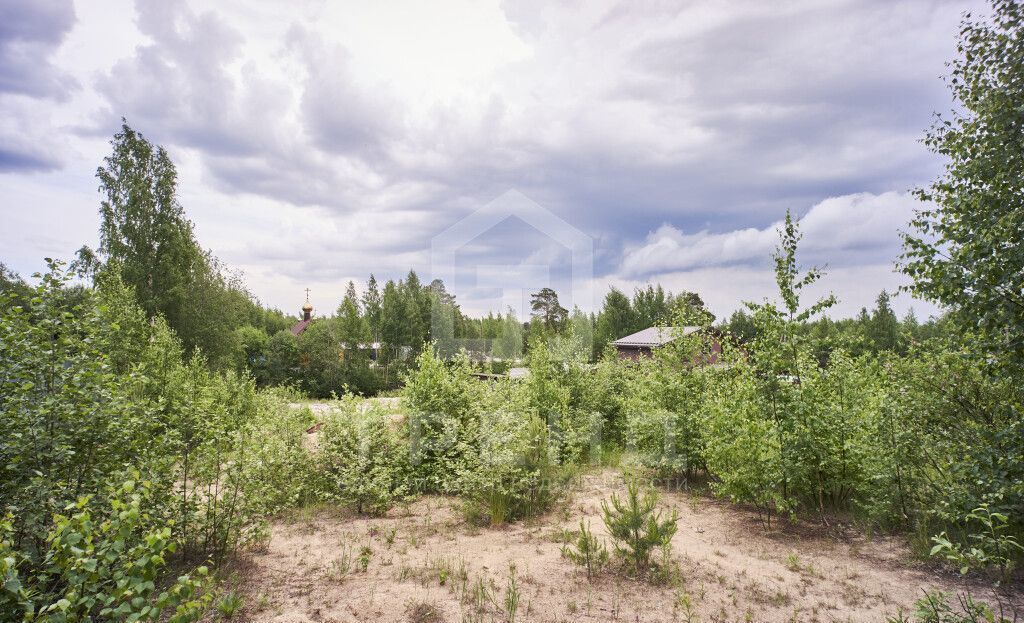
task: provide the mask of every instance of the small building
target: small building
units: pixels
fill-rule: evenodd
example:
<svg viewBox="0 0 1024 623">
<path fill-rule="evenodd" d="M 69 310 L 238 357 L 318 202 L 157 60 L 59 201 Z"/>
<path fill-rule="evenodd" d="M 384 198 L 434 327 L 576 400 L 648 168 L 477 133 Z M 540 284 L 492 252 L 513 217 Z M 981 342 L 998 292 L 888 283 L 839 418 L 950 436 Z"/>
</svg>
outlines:
<svg viewBox="0 0 1024 623">
<path fill-rule="evenodd" d="M 679 328 L 667 327 L 651 327 L 615 340 L 612 344 L 616 349 L 620 360 L 637 360 L 644 357 L 652 357 L 654 350 L 671 342 L 681 335 L 685 336 L 703 331 L 700 326 L 688 326 Z M 705 363 L 714 365 L 718 360 L 718 356 L 722 351 L 719 335 L 713 330 L 709 330 L 713 341 L 711 345 L 711 355 Z"/>
</svg>

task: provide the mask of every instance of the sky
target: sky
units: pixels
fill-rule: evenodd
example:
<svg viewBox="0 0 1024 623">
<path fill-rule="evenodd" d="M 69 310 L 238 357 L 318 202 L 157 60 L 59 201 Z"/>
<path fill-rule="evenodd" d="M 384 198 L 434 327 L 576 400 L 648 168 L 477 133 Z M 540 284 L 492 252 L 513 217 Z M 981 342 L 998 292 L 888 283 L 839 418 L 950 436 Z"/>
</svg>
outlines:
<svg viewBox="0 0 1024 623">
<path fill-rule="evenodd" d="M 626 290 L 657 282 L 674 291 L 697 291 L 719 317 L 776 292 L 770 256 L 787 208 L 802 220 L 801 262 L 826 267 L 826 275 L 808 297 L 833 292 L 839 299 L 832 316 L 850 316 L 907 282 L 894 268 L 902 232 L 920 203 L 909 193 L 941 174 L 943 162 L 920 143 L 925 129 L 953 104 L 943 81 L 964 11 L 985 12 L 984 4 L 935 0 L 855 0 L 615 2 L 468 1 L 408 2 L 252 1 L 0 0 L 0 261 L 26 276 L 43 268 L 43 257 L 70 257 L 82 244 L 97 245 L 99 195 L 95 174 L 122 119 L 168 150 L 179 169 L 179 197 L 202 245 L 243 275 L 251 291 L 264 303 L 296 314 L 308 287 L 318 313 L 335 309 L 349 280 L 401 278 L 411 267 L 424 279 L 455 273 L 449 288 L 469 313 L 523 307 L 529 291 L 550 285 L 585 310 L 595 308 L 611 286 Z M 494 217 L 438 266 L 436 247 L 476 213 Z M 926 317 L 936 309 L 903 293 L 893 306 Z"/>
</svg>

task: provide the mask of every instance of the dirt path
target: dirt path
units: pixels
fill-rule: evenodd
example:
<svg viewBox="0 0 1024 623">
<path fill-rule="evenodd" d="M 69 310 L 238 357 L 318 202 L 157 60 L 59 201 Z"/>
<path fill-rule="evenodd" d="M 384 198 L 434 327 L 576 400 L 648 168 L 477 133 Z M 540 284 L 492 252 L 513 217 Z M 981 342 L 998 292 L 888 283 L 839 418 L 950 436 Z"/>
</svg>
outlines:
<svg viewBox="0 0 1024 623">
<path fill-rule="evenodd" d="M 477 529 L 464 523 L 455 507 L 458 501 L 436 497 L 423 498 L 382 518 L 352 518 L 327 510 L 275 524 L 268 548 L 240 562 L 241 590 L 247 595 L 243 620 L 286 622 L 381 621 L 503 621 L 511 563 L 515 565 L 520 597 L 516 621 L 883 621 L 901 606 L 908 611 L 924 589 L 963 590 L 955 576 L 941 575 L 911 562 L 906 547 L 896 538 L 833 537 L 813 526 L 792 526 L 766 534 L 751 512 L 689 493 L 663 493 L 662 506 L 676 508 L 681 521 L 672 546 L 682 574 L 675 585 L 655 586 L 607 574 L 591 582 L 560 554 L 559 530 L 577 528 L 580 518 L 588 518 L 596 533 L 604 535 L 599 501 L 624 487 L 615 472 L 586 476 L 570 502 L 541 521 L 495 529 Z M 370 552 L 365 573 L 359 570 L 359 557 L 365 546 Z"/>
</svg>

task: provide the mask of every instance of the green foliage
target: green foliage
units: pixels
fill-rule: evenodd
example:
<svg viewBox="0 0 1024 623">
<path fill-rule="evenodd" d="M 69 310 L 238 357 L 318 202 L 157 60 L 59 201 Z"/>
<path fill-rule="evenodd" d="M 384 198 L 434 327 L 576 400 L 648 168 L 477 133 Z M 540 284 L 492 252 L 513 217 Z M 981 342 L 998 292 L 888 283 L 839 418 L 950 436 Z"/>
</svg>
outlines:
<svg viewBox="0 0 1024 623">
<path fill-rule="evenodd" d="M 239 458 L 238 470 L 231 475 L 238 480 L 239 490 L 244 493 L 245 510 L 251 517 L 247 540 L 259 542 L 263 535 L 262 518 L 274 515 L 288 509 L 315 504 L 323 499 L 324 475 L 316 455 L 311 453 L 304 441 L 307 437 L 306 430 L 316 423 L 309 409 L 289 409 L 283 390 L 264 390 L 257 395 L 253 415 L 245 424 L 245 439 L 252 444 Z"/>
<path fill-rule="evenodd" d="M 633 369 L 626 399 L 628 411 L 625 434 L 627 446 L 636 453 L 642 465 L 655 470 L 658 475 L 668 477 L 691 476 L 706 467 L 705 419 L 710 388 L 716 384 L 720 371 L 696 363 L 709 361 L 712 339 L 703 332 L 684 333 L 682 329 L 687 323 L 680 319 L 674 340 L 657 351 L 654 358 L 640 361 Z"/>
<path fill-rule="evenodd" d="M 962 575 L 973 569 L 985 569 L 994 567 L 998 569 L 1001 582 L 1007 579 L 1015 561 L 1024 550 L 1024 546 L 1019 543 L 1014 535 L 1007 534 L 1009 519 L 1005 514 L 991 511 L 988 505 L 982 505 L 971 512 L 965 518 L 969 523 L 977 525 L 971 528 L 968 538 L 974 544 L 970 547 L 965 547 L 961 544 L 951 542 L 945 532 L 933 538 L 935 545 L 929 553 L 933 556 L 940 555 L 958 566 Z"/>
<path fill-rule="evenodd" d="M 1014 0 L 993 0 L 991 18 L 986 21 L 966 19 L 962 26 L 958 46 L 959 57 L 952 62 L 948 83 L 957 107 L 949 116 L 940 116 L 925 138 L 926 146 L 947 159 L 944 175 L 916 194 L 926 203 L 911 224 L 915 232 L 904 236 L 903 271 L 913 279 L 912 292 L 947 307 L 950 319 L 961 333 L 971 336 L 969 342 L 983 359 L 989 357 L 1015 375 L 1024 372 L 1024 246 L 1019 243 L 1024 216 L 1024 144 L 1019 139 L 1024 128 L 1020 111 L 1024 103 L 1024 91 L 1018 78 L 1024 70 L 1024 6 Z"/>
<path fill-rule="evenodd" d="M 500 328 L 492 345 L 492 355 L 503 360 L 514 360 L 522 356 L 524 348 L 522 323 L 517 319 L 513 309 L 509 308 L 500 321 Z"/>
<path fill-rule="evenodd" d="M 586 454 L 580 448 L 588 446 L 585 433 L 591 426 L 571 417 L 580 413 L 569 406 L 569 393 L 559 383 L 566 378 L 543 345 L 531 350 L 531 377 L 525 382 L 504 381 L 490 386 L 470 377 L 469 361 L 463 355 L 445 363 L 429 348 L 417 358 L 418 367 L 408 378 L 403 396 L 410 413 L 409 434 L 414 490 L 458 493 L 465 499 L 467 512 L 475 521 L 485 521 L 495 525 L 544 512 L 558 496 L 572 469 L 568 464 Z"/>
<path fill-rule="evenodd" d="M 919 623 L 1011 623 L 1009 619 L 993 611 L 991 607 L 982 602 L 975 601 L 970 594 L 964 593 L 957 595 L 958 601 L 957 607 L 950 605 L 950 595 L 937 591 L 935 592 L 926 592 L 925 596 L 918 600 L 915 605 L 915 616 L 913 620 Z M 898 616 L 886 618 L 888 623 L 910 623 L 911 619 L 905 616 L 901 612 Z"/>
<path fill-rule="evenodd" d="M 546 330 L 553 332 L 559 329 L 566 320 L 568 316 L 568 311 L 560 305 L 557 293 L 552 289 L 546 287 L 531 295 L 531 308 L 533 317 L 539 320 Z"/>
<path fill-rule="evenodd" d="M 91 564 L 70 558 L 81 541 L 125 553 L 138 553 L 138 547 L 155 548 L 150 566 L 137 565 L 150 581 L 165 570 L 166 556 L 177 548 L 178 565 L 207 560 L 220 561 L 238 545 L 265 538 L 265 516 L 287 505 L 304 503 L 302 483 L 314 473 L 309 453 L 301 447 L 303 429 L 312 423 L 290 415 L 281 396 L 274 392 L 257 392 L 253 381 L 231 373 L 212 373 L 203 357 L 194 356 L 183 362 L 181 343 L 161 319 L 151 324 L 114 271 L 98 272 L 96 289 L 87 290 L 71 310 L 63 291 L 70 275 L 55 263 L 35 288 L 28 306 L 0 305 L 0 417 L 11 432 L 0 439 L 3 473 L 0 494 L 6 521 L 4 576 L 57 578 L 62 574 L 98 573 Z M 81 585 L 72 606 L 90 608 L 113 595 L 110 577 L 98 576 Z M 140 474 L 130 477 L 138 497 L 125 502 L 120 482 L 127 468 Z M 132 598 L 131 608 L 159 607 L 159 599 L 138 601 Z M 184 584 L 167 598 L 193 600 Z M 61 579 L 35 589 L 49 597 Z M 56 598 L 52 616 L 66 606 Z M 136 517 L 131 505 L 138 504 L 145 511 Z M 121 573 L 116 565 L 102 572 Z"/>
<path fill-rule="evenodd" d="M 483 394 L 481 384 L 470 376 L 470 366 L 466 357 L 460 357 L 447 364 L 436 356 L 432 348 L 427 348 L 417 357 L 417 369 L 408 376 L 402 396 L 409 410 L 409 427 L 411 459 L 418 489 L 427 491 L 456 492 L 459 471 L 464 471 L 471 450 L 475 446 Z"/>
<path fill-rule="evenodd" d="M 345 409 L 327 418 L 320 432 L 318 457 L 319 469 L 325 480 L 328 499 L 352 504 L 358 513 L 382 514 L 397 500 L 410 492 L 410 475 L 408 443 L 397 430 L 399 425 L 375 407 L 361 412 L 353 398 L 349 399 Z"/>
<path fill-rule="evenodd" d="M 562 473 L 555 463 L 546 425 L 536 416 L 524 416 L 522 412 L 511 410 L 499 410 L 484 416 L 481 426 L 478 445 L 459 473 L 457 489 L 466 500 L 470 516 L 497 525 L 525 517 L 535 516 L 547 510 L 556 498 L 562 485 Z"/>
<path fill-rule="evenodd" d="M 244 601 L 235 591 L 229 591 L 220 597 L 215 603 L 215 608 L 222 618 L 226 620 L 231 619 L 244 607 Z"/>
<path fill-rule="evenodd" d="M 605 296 L 602 309 L 595 326 L 596 348 L 600 349 L 611 342 L 635 331 L 635 327 L 639 324 L 636 319 L 629 298 L 619 290 L 612 287 Z"/>
<path fill-rule="evenodd" d="M 137 302 L 147 318 L 163 317 L 181 339 L 187 353 L 200 348 L 215 365 L 227 368 L 236 362 L 239 348 L 234 329 L 247 325 L 273 324 L 269 314 L 255 303 L 238 278 L 232 275 L 209 253 L 202 250 L 195 238 L 193 228 L 177 198 L 177 170 L 163 147 L 155 146 L 125 123 L 111 142 L 112 152 L 97 171 L 101 193 L 100 254 L 106 261 L 106 270 L 116 272 L 133 291 Z M 87 273 L 94 273 L 99 263 L 86 247 L 79 256 L 90 257 Z"/>
<path fill-rule="evenodd" d="M 515 623 L 516 617 L 518 612 L 521 596 L 517 575 L 517 569 L 515 563 L 510 563 L 504 604 L 505 615 L 508 623 Z"/>
<path fill-rule="evenodd" d="M 627 484 L 627 495 L 623 501 L 615 493 L 611 495 L 610 502 L 602 501 L 603 521 L 615 545 L 615 553 L 627 563 L 637 575 L 646 574 L 651 568 L 651 555 L 653 551 L 668 546 L 677 529 L 677 515 L 674 509 L 671 515 L 663 519 L 661 511 L 656 511 L 658 496 L 652 489 L 641 495 L 639 485 L 634 481 Z"/>
<path fill-rule="evenodd" d="M 197 620 L 210 602 L 205 566 L 197 568 L 193 574 L 180 576 L 164 589 L 157 588 L 160 576 L 176 547 L 170 526 L 157 527 L 157 518 L 146 512 L 157 493 L 150 482 L 132 479 L 107 494 L 109 509 L 97 517 L 91 497 L 85 496 L 65 509 L 70 515 L 56 514 L 39 562 L 34 564 L 12 546 L 10 516 L 0 523 L 0 568 L 5 580 L 0 590 L 0 615 L 6 620 L 57 622 L 87 620 L 166 621 L 182 622 Z M 19 575 L 19 567 L 29 572 Z"/>
</svg>

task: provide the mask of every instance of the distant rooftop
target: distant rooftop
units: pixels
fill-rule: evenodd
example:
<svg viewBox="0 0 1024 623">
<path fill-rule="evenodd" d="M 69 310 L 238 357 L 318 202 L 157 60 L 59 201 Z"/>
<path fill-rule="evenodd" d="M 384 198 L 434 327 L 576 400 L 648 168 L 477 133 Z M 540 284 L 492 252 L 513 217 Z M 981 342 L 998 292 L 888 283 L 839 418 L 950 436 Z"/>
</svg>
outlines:
<svg viewBox="0 0 1024 623">
<path fill-rule="evenodd" d="M 678 336 L 677 328 L 669 327 L 650 327 L 626 336 L 612 342 L 613 345 L 619 347 L 654 347 L 661 346 L 670 342 Z M 700 328 L 695 326 L 680 327 L 683 335 L 688 335 L 700 330 Z"/>
</svg>

